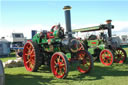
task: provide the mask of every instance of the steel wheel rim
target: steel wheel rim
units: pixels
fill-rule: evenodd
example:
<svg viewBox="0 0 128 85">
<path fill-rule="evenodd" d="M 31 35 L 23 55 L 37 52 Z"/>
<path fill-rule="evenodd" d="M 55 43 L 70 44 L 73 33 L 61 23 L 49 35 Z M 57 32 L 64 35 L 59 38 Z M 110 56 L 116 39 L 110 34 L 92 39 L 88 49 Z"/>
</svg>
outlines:
<svg viewBox="0 0 128 85">
<path fill-rule="evenodd" d="M 66 64 L 65 59 L 61 56 L 63 55 L 58 54 L 54 54 L 52 57 L 51 64 L 52 71 L 54 75 L 58 78 L 63 78 L 66 72 Z"/>
<path fill-rule="evenodd" d="M 110 66 L 113 62 L 113 57 L 112 53 L 108 50 L 104 50 L 100 53 L 100 57 L 101 63 L 102 63 L 107 66 Z"/>
<path fill-rule="evenodd" d="M 86 52 L 86 51 L 81 50 L 77 55 L 78 56 L 78 60 L 82 61 L 81 62 L 79 67 L 78 65 L 77 68 L 79 71 L 79 72 L 83 73 L 87 73 L 91 68 L 91 58 L 89 56 Z"/>
<path fill-rule="evenodd" d="M 33 47 L 30 43 L 26 43 L 24 47 L 23 54 L 24 65 L 26 69 L 26 70 L 31 71 L 33 70 L 35 63 L 35 52 Z"/>
<path fill-rule="evenodd" d="M 114 61 L 117 63 L 123 63 L 124 62 L 126 57 L 127 57 L 125 51 L 123 49 L 119 48 L 117 48 L 115 52 L 115 57 Z"/>
</svg>

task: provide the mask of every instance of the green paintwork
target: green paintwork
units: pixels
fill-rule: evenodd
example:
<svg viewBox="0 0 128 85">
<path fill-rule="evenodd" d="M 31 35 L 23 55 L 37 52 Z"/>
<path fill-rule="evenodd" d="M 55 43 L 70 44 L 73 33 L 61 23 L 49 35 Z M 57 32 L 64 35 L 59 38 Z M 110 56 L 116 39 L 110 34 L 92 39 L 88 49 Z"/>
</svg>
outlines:
<svg viewBox="0 0 128 85">
<path fill-rule="evenodd" d="M 55 38 L 58 38 L 58 30 L 55 30 L 53 34 Z"/>
<path fill-rule="evenodd" d="M 94 48 L 88 48 L 88 51 L 92 54 L 94 54 Z"/>
<path fill-rule="evenodd" d="M 39 33 L 34 35 L 32 41 L 38 44 L 41 44 L 41 46 L 45 51 L 50 52 L 59 52 L 60 51 L 60 47 L 58 46 L 53 46 L 52 43 L 61 42 L 61 39 L 60 38 L 56 38 L 58 37 L 56 33 L 59 31 L 55 31 L 54 33 L 55 37 L 54 35 L 55 38 L 47 39 L 46 34 L 44 38 L 40 40 L 40 35 L 39 37 L 40 34 Z M 45 45 L 46 44 L 48 45 Z"/>
<path fill-rule="evenodd" d="M 91 31 L 100 30 L 100 27 L 98 26 L 93 26 L 95 27 L 90 27 L 77 29 L 74 29 L 73 32 L 86 32 Z"/>
<path fill-rule="evenodd" d="M 92 54 L 96 53 L 95 52 L 94 53 L 95 49 L 100 49 L 101 50 L 105 49 L 105 43 L 104 45 L 103 40 L 95 39 L 97 40 L 87 40 L 89 48 L 88 47 L 88 51 Z"/>
<path fill-rule="evenodd" d="M 88 46 L 93 47 L 98 46 L 100 42 L 99 40 L 88 40 L 87 43 L 88 41 Z"/>
<path fill-rule="evenodd" d="M 71 57 L 71 53 L 66 53 L 66 56 L 69 60 Z"/>
<path fill-rule="evenodd" d="M 40 39 L 39 34 L 35 34 L 32 39 L 32 41 L 39 44 Z"/>
</svg>

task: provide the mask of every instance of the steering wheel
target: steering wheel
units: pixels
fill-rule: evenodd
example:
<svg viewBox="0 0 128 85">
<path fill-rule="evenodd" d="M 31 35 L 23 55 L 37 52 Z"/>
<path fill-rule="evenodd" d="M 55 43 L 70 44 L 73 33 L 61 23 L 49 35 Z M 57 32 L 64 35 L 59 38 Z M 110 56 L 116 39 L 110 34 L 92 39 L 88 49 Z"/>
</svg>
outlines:
<svg viewBox="0 0 128 85">
<path fill-rule="evenodd" d="M 63 37 L 64 35 L 64 30 L 61 26 L 60 28 L 60 25 L 54 25 L 53 27 L 52 25 L 51 32 L 55 33 L 53 32 L 56 30 L 58 30 L 57 35 L 58 33 L 58 37 Z"/>
<path fill-rule="evenodd" d="M 53 32 L 59 28 L 57 27 L 59 26 L 55 25 L 53 27 L 52 25 L 51 32 L 55 33 Z"/>
</svg>

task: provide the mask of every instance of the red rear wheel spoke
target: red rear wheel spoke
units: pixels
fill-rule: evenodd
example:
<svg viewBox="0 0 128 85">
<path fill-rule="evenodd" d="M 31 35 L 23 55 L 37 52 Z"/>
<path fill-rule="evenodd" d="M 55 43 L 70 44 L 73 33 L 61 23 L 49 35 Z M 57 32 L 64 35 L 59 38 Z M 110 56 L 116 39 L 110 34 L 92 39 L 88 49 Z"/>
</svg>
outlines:
<svg viewBox="0 0 128 85">
<path fill-rule="evenodd" d="M 30 62 L 30 58 L 26 63 L 27 64 Z"/>
<path fill-rule="evenodd" d="M 32 49 L 30 53 L 30 56 L 34 51 L 34 49 Z"/>
</svg>

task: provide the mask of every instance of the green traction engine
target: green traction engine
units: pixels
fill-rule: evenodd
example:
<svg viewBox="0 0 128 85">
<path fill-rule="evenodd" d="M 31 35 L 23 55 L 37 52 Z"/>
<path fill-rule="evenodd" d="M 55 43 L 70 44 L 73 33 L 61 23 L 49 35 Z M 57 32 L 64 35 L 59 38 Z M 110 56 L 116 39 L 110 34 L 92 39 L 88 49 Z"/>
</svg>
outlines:
<svg viewBox="0 0 128 85">
<path fill-rule="evenodd" d="M 107 24 L 103 24 L 98 26 L 91 27 L 78 29 L 73 30 L 73 32 L 87 32 L 102 31 L 99 35 L 99 37 L 96 37 L 98 36 L 93 34 L 88 37 L 89 38 L 82 41 L 85 43 L 86 47 L 90 53 L 91 53 L 93 57 L 93 61 L 97 60 L 98 58 L 101 62 L 101 63 L 105 65 L 105 66 L 109 66 L 113 64 L 113 62 L 120 63 L 124 63 L 126 60 L 127 56 L 125 51 L 116 43 L 119 43 L 115 41 L 112 36 L 112 30 L 114 27 L 114 25 L 111 25 L 111 21 L 113 20 L 107 20 L 107 22 L 106 20 Z M 108 34 L 106 34 L 105 35 L 104 30 L 108 30 Z"/>
<path fill-rule="evenodd" d="M 27 42 L 24 47 L 23 54 L 24 65 L 27 71 L 34 72 L 38 70 L 41 65 L 47 65 L 51 67 L 52 73 L 53 73 L 55 77 L 60 78 L 65 78 L 68 74 L 69 69 L 69 65 L 70 63 L 75 64 L 76 67 L 79 72 L 83 73 L 87 73 L 92 69 L 93 65 L 93 61 L 92 57 L 88 51 L 80 49 L 82 48 L 80 47 L 85 45 L 81 43 L 77 39 L 72 36 L 71 24 L 70 15 L 70 11 L 71 7 L 69 6 L 65 6 L 63 9 L 65 10 L 66 28 L 66 33 L 64 33 L 64 29 L 59 25 L 61 24 L 53 26 L 50 31 L 43 30 L 42 32 L 38 33 L 33 36 L 32 41 Z M 76 63 L 77 61 L 77 65 Z"/>
</svg>

